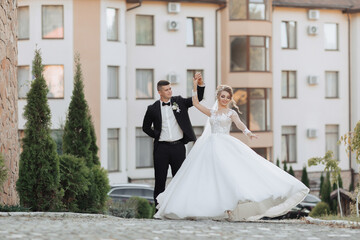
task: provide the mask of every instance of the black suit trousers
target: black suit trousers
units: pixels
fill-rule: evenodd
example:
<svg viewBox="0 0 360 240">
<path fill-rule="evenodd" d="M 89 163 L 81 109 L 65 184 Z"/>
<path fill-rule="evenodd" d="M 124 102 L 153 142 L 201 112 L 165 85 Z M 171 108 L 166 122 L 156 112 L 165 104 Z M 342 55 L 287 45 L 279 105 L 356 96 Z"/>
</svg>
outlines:
<svg viewBox="0 0 360 240">
<path fill-rule="evenodd" d="M 168 169 L 169 165 L 171 166 L 172 176 L 174 177 L 176 173 L 181 166 L 185 158 L 186 153 L 184 143 L 173 144 L 175 145 L 164 143 L 159 142 L 155 145 L 154 152 L 154 163 L 155 179 L 154 198 L 156 206 L 158 202 L 157 202 L 156 198 L 159 194 L 165 190 Z"/>
</svg>

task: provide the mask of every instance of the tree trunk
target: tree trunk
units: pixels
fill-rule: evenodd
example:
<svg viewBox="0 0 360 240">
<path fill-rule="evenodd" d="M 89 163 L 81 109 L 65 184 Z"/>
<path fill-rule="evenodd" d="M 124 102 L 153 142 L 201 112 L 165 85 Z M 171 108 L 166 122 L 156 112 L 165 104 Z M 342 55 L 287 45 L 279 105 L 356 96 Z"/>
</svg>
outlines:
<svg viewBox="0 0 360 240">
<path fill-rule="evenodd" d="M 340 211 L 341 217 L 343 217 L 342 206 L 341 207 L 340 195 L 339 186 L 339 182 L 337 179 L 337 186 L 338 198 L 338 202 Z"/>
</svg>

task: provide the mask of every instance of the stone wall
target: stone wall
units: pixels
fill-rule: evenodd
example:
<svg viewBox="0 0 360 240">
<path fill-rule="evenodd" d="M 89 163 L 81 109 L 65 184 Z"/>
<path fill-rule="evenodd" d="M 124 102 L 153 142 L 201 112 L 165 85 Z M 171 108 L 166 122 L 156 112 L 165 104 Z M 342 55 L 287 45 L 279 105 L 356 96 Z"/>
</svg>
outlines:
<svg viewBox="0 0 360 240">
<path fill-rule="evenodd" d="M 8 169 L 8 179 L 0 189 L 0 204 L 9 204 L 13 205 L 18 203 L 18 196 L 16 190 L 16 182 L 18 178 L 19 160 L 18 127 L 17 98 L 18 100 L 17 85 L 17 75 L 16 71 L 17 61 L 17 15 L 16 10 L 17 0 L 0 0 L 0 83 L 0 153 L 4 156 L 5 164 Z"/>
</svg>

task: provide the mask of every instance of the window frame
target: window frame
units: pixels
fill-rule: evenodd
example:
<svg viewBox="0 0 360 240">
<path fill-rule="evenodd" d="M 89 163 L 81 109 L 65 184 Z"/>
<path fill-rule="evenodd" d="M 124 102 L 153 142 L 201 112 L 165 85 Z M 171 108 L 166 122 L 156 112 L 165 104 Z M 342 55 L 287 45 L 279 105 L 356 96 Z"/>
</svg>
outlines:
<svg viewBox="0 0 360 240">
<path fill-rule="evenodd" d="M 138 46 L 155 46 L 155 19 L 154 15 L 144 14 L 136 14 L 135 17 L 135 45 Z M 139 44 L 137 41 L 137 23 L 136 23 L 138 15 L 139 16 L 148 16 L 152 17 L 152 43 L 148 44 Z"/>
<path fill-rule="evenodd" d="M 204 47 L 204 18 L 202 17 L 186 17 L 186 20 L 191 19 L 192 19 L 193 27 L 193 33 L 192 31 L 194 41 L 194 45 L 190 45 L 186 43 L 186 46 L 189 47 Z M 196 45 L 196 40 L 195 27 L 195 23 L 194 19 L 201 19 L 202 21 L 202 44 L 200 45 Z"/>
<path fill-rule="evenodd" d="M 339 87 L 340 89 L 339 78 L 339 71 L 325 71 L 325 99 L 340 99 L 340 91 Z M 327 73 L 336 73 L 337 86 L 336 87 L 337 93 L 335 97 L 330 97 L 326 95 L 327 93 L 328 82 Z"/>
<path fill-rule="evenodd" d="M 64 5 L 58 4 L 43 4 L 45 5 L 41 5 L 41 30 L 42 40 L 64 40 L 65 38 L 65 32 L 64 15 L 65 15 L 64 10 Z M 44 37 L 44 33 L 43 20 L 44 22 L 43 15 L 43 11 L 44 7 L 49 7 L 51 6 L 61 6 L 62 10 L 62 21 L 63 33 L 63 37 L 61 38 L 46 38 Z"/>
<path fill-rule="evenodd" d="M 120 66 L 114 65 L 107 65 L 107 98 L 108 100 L 117 99 L 121 99 L 120 82 Z M 117 92 L 116 97 L 109 97 L 108 91 L 109 83 L 109 68 L 116 68 L 117 72 L 117 77 L 116 81 L 117 85 Z"/>
<path fill-rule="evenodd" d="M 270 97 L 271 93 L 270 92 L 270 88 L 234 88 L 234 94 L 237 90 L 238 89 L 242 89 L 246 90 L 247 94 L 247 98 L 246 107 L 247 111 L 246 120 L 246 124 L 247 128 L 251 130 L 253 132 L 259 132 L 257 133 L 264 132 L 271 132 L 272 130 L 271 125 L 271 116 L 268 113 L 272 111 L 268 108 L 267 100 L 271 101 Z M 250 124 L 250 101 L 253 99 L 260 99 L 264 100 L 265 104 L 264 103 L 265 109 L 264 118 L 265 126 L 265 130 L 252 130 Z M 254 89 L 260 89 L 264 90 L 264 98 L 250 98 L 250 91 Z M 240 130 L 234 125 L 232 126 L 235 126 L 231 128 L 231 132 L 239 132 L 242 130 Z M 270 109 L 271 107 L 271 102 L 269 105 Z M 233 109 L 236 111 L 237 113 L 237 109 Z M 269 123 L 269 129 L 268 126 L 268 121 Z M 269 119 L 268 120 L 268 115 L 269 115 Z M 241 114 L 239 117 L 241 118 Z"/>
<path fill-rule="evenodd" d="M 270 66 L 271 59 L 271 55 L 270 57 L 271 51 L 271 46 L 270 48 L 271 43 L 270 40 L 271 40 L 269 36 L 248 35 L 230 35 L 230 73 L 247 72 L 267 73 L 271 72 L 271 64 Z M 246 39 L 246 69 L 244 70 L 237 70 L 239 71 L 232 70 L 231 64 L 232 58 L 232 51 L 233 53 L 231 46 L 232 38 L 236 38 L 237 37 L 245 37 Z M 250 49 L 251 47 L 262 48 L 264 48 L 265 56 L 264 55 L 265 65 L 265 69 L 264 71 L 256 70 L 250 70 Z M 250 43 L 250 38 L 253 37 L 262 37 L 264 40 L 264 45 L 260 47 L 261 46 L 251 46 Z M 266 47 L 267 43 L 266 42 L 268 38 L 269 44 L 268 48 Z M 266 55 L 269 54 L 269 56 Z"/>
<path fill-rule="evenodd" d="M 152 89 L 152 97 L 150 98 L 141 97 L 137 97 L 137 95 L 135 91 L 135 99 L 138 100 L 150 100 L 155 98 L 155 94 L 154 87 L 155 86 L 154 75 L 155 75 L 154 70 L 153 68 L 136 68 L 135 71 L 135 90 L 136 92 L 137 90 L 137 83 L 136 85 L 137 77 L 137 70 L 152 70 L 152 86 L 153 84 Z"/>
<path fill-rule="evenodd" d="M 30 40 L 30 6 L 28 5 L 24 5 L 22 6 L 18 6 L 18 9 L 23 8 L 27 8 L 29 13 L 29 17 L 27 22 L 28 26 L 28 31 L 29 29 L 28 36 L 27 38 L 20 38 L 19 36 L 19 32 L 17 32 L 18 37 L 17 40 L 21 41 L 26 40 Z M 18 23 L 19 25 L 19 20 Z M 17 19 L 18 21 L 18 18 Z"/>
<path fill-rule="evenodd" d="M 285 98 L 282 94 L 282 90 L 281 93 L 282 100 L 283 99 L 297 99 L 297 71 L 291 70 L 285 70 L 281 72 L 283 73 L 285 72 L 287 76 L 286 81 L 287 85 L 286 87 L 287 91 L 287 95 Z M 289 85 L 290 77 L 290 73 L 294 73 L 295 75 L 295 88 L 294 93 L 295 91 L 295 95 L 294 97 L 290 97 L 290 83 Z M 282 77 L 282 74 L 281 75 Z M 281 87 L 282 89 L 282 86 Z"/>
<path fill-rule="evenodd" d="M 107 131 L 107 148 L 108 146 L 107 153 L 107 171 L 110 173 L 117 172 L 121 172 L 121 160 L 120 162 L 121 156 L 121 143 L 120 145 L 121 132 L 119 128 L 108 128 Z M 109 140 L 117 140 L 117 167 L 118 168 L 109 170 L 109 151 L 108 153 L 109 145 Z M 109 130 L 116 130 L 117 134 L 117 137 L 109 137 Z"/>
<path fill-rule="evenodd" d="M 136 150 L 137 148 L 137 139 L 140 138 L 148 138 L 152 142 L 152 146 L 151 149 L 155 148 L 154 147 L 154 143 L 151 138 L 144 133 L 144 134 L 140 136 L 139 137 L 137 133 L 138 131 L 136 130 L 140 130 L 141 133 L 142 131 L 141 127 L 135 127 L 135 160 L 135 169 L 146 169 L 153 168 L 154 166 L 154 158 L 152 152 L 148 155 L 151 159 L 150 160 L 150 166 L 137 166 L 137 157 L 138 151 Z"/>
<path fill-rule="evenodd" d="M 287 152 L 287 159 L 286 163 L 297 163 L 297 151 L 298 153 L 297 146 L 297 127 L 294 125 L 286 125 L 281 127 L 293 127 L 295 129 L 295 133 L 283 133 L 283 131 L 282 129 L 281 135 L 281 139 L 282 139 L 284 135 L 286 139 L 286 143 L 287 147 L 286 146 Z M 290 156 L 289 151 L 290 148 L 289 147 L 290 143 L 289 145 L 290 139 L 289 141 L 290 136 L 294 136 L 295 142 L 295 159 L 292 161 L 289 160 Z M 283 159 L 281 159 L 281 162 L 284 163 Z"/>
<path fill-rule="evenodd" d="M 63 64 L 43 64 L 44 69 L 43 74 L 45 71 L 45 67 L 50 66 L 62 66 L 63 72 L 63 97 L 48 97 L 47 95 L 47 99 L 52 100 L 60 100 L 65 99 L 65 65 Z M 44 80 L 46 81 L 45 77 L 44 75 Z M 49 92 L 50 94 L 50 90 L 49 88 Z"/>
<path fill-rule="evenodd" d="M 246 2 L 246 18 L 242 19 L 235 18 L 233 19 L 231 18 L 230 9 L 230 1 L 228 2 L 229 14 L 229 21 L 270 21 L 270 11 L 269 7 L 270 5 L 267 0 L 264 0 L 265 10 L 265 18 L 263 19 L 251 19 L 249 16 L 249 12 L 250 0 L 245 0 Z"/>
<path fill-rule="evenodd" d="M 339 23 L 335 23 L 325 22 L 324 25 L 324 39 L 326 42 L 325 26 L 325 25 L 330 24 L 335 24 L 336 26 L 336 49 L 327 49 L 326 46 L 324 46 L 324 50 L 327 51 L 339 51 L 339 39 L 340 41 L 339 34 Z M 327 45 L 325 43 L 324 41 L 324 45 Z"/>
<path fill-rule="evenodd" d="M 281 46 L 282 49 L 295 50 L 297 50 L 297 22 L 295 21 L 281 21 L 281 24 L 285 23 L 286 25 L 286 30 L 287 42 L 287 46 L 289 47 L 283 47 Z M 295 45 L 294 47 L 290 47 L 290 43 L 289 24 L 290 22 L 294 22 L 295 24 L 295 29 L 294 33 Z"/>
<path fill-rule="evenodd" d="M 327 149 L 327 145 L 326 143 L 328 138 L 328 134 L 331 135 L 336 134 L 336 141 L 340 140 L 339 139 L 339 124 L 326 124 L 325 127 L 325 152 L 329 151 L 331 149 Z M 336 144 L 337 152 L 336 151 L 337 157 L 333 151 L 333 157 L 339 161 L 340 161 L 340 149 L 338 144 Z M 337 130 L 336 132 L 330 131 L 326 128 L 332 126 L 332 127 L 336 126 Z"/>
<path fill-rule="evenodd" d="M 21 87 L 20 85 L 19 87 L 19 76 L 18 72 L 20 68 L 28 68 L 28 81 L 30 85 L 28 90 L 25 95 L 28 93 L 31 87 L 31 81 L 32 83 L 31 76 L 31 66 L 29 65 L 18 65 L 17 68 L 17 83 L 18 87 L 17 85 L 18 93 L 18 100 L 26 100 L 27 98 L 26 96 L 24 97 L 19 97 L 19 91 Z"/>
<path fill-rule="evenodd" d="M 204 79 L 204 70 L 202 69 L 187 69 L 186 72 L 186 76 L 188 77 L 188 73 L 191 71 L 193 73 L 193 77 L 194 76 L 196 72 L 201 72 L 201 74 L 203 77 Z M 188 89 L 189 83 L 189 79 L 187 78 L 186 82 L 187 92 L 187 97 L 192 97 L 192 93 L 190 93 L 190 96 L 188 92 L 189 87 Z M 191 89 L 193 89 L 193 85 L 191 81 Z"/>
<path fill-rule="evenodd" d="M 107 18 L 107 10 L 110 9 L 114 9 L 115 11 L 116 22 L 117 28 L 117 35 L 116 39 L 109 39 L 108 36 L 108 29 L 107 27 L 108 27 L 107 23 L 108 25 L 107 19 L 106 20 L 106 28 L 107 32 L 106 36 L 106 40 L 110 42 L 120 42 L 120 12 L 119 8 L 113 7 L 106 7 L 106 18 Z"/>
</svg>

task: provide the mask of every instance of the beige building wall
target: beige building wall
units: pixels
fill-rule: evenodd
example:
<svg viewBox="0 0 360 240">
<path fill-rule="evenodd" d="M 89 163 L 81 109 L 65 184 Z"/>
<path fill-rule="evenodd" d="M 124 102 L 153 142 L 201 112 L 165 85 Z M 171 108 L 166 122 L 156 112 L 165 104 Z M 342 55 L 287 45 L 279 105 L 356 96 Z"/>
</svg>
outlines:
<svg viewBox="0 0 360 240">
<path fill-rule="evenodd" d="M 221 39 L 220 48 L 221 52 L 220 56 L 221 60 L 221 84 L 229 85 L 234 88 L 267 88 L 272 89 L 273 82 L 272 71 L 272 54 L 271 50 L 272 42 L 272 0 L 267 1 L 269 20 L 230 20 L 229 8 L 229 0 L 226 8 L 221 11 L 220 23 Z M 270 71 L 266 72 L 253 72 L 249 71 L 241 72 L 231 72 L 230 69 L 231 54 L 230 37 L 233 36 L 262 36 L 270 38 L 270 44 L 269 48 L 270 54 Z M 233 133 L 232 135 L 240 139 L 252 148 L 264 148 L 271 149 L 273 145 L 273 134 L 271 130 L 266 132 L 256 132 L 260 139 L 250 141 L 241 133 Z M 267 152 L 268 158 L 272 159 L 271 150 Z M 270 90 L 270 105 L 271 103 L 272 95 Z M 271 119 L 272 117 L 272 111 L 270 113 Z M 270 121 L 272 125 L 272 120 L 270 120 Z M 270 107 L 270 112 L 272 108 Z"/>
<path fill-rule="evenodd" d="M 0 152 L 3 156 L 5 161 L 5 165 L 8 171 L 8 178 L 2 186 L 0 184 L 0 204 L 4 204 L 13 205 L 18 204 L 18 196 L 16 190 L 16 182 L 18 178 L 19 147 L 18 140 L 18 125 L 17 102 L 18 97 L 17 90 L 17 76 L 16 72 L 17 60 L 17 22 L 12 20 L 16 18 L 16 7 L 17 1 L 2 1 L 1 6 L 3 10 L 0 11 L 0 95 Z"/>
<path fill-rule="evenodd" d="M 91 112 L 97 138 L 97 144 L 100 150 L 101 149 L 100 140 L 100 127 L 101 123 L 100 110 L 100 52 L 100 5 L 101 1 L 99 0 L 86 1 L 82 0 L 73 0 L 73 15 L 74 37 L 73 41 L 74 45 L 74 53 L 78 52 L 80 54 L 85 88 L 85 97 L 88 103 Z"/>
</svg>

